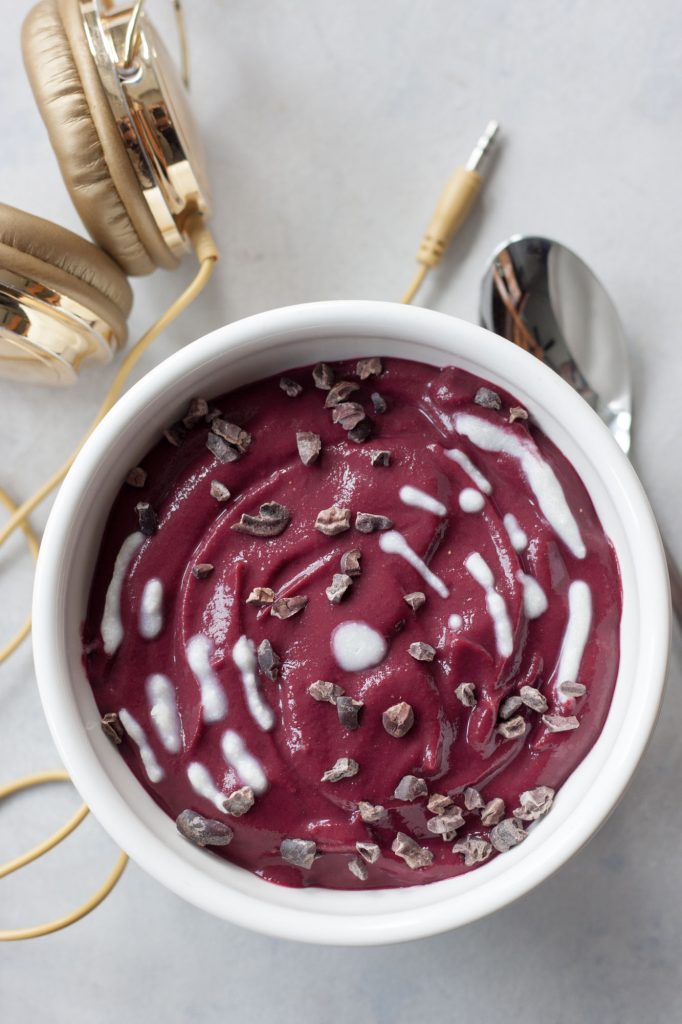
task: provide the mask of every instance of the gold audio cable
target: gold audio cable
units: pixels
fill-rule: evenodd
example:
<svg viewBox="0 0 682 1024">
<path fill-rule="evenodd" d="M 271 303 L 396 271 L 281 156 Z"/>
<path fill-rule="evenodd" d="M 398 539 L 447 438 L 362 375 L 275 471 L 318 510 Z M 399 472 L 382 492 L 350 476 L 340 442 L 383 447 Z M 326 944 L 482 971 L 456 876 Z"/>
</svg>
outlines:
<svg viewBox="0 0 682 1024">
<path fill-rule="evenodd" d="M 499 131 L 498 122 L 490 120 L 464 166 L 458 167 L 449 178 L 441 194 L 428 227 L 421 240 L 416 257 L 418 267 L 410 284 L 401 301 L 404 304 L 410 304 L 414 299 L 428 272 L 440 263 L 452 240 L 467 218 L 480 192 L 483 182 L 482 172 Z"/>
</svg>

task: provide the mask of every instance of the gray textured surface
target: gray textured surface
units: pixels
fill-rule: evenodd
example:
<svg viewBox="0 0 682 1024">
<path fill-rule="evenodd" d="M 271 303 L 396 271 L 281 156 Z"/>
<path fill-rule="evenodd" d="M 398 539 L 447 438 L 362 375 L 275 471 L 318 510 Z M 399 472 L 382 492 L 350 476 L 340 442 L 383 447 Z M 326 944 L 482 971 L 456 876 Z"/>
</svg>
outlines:
<svg viewBox="0 0 682 1024">
<path fill-rule="evenodd" d="M 517 230 L 552 234 L 572 245 L 600 273 L 625 318 L 636 375 L 637 421 L 635 459 L 671 545 L 682 559 L 678 458 L 682 413 L 679 397 L 679 168 L 682 162 L 682 16 L 676 0 L 466 3 L 462 0 L 280 0 L 253 5 L 237 0 L 203 0 L 191 20 L 194 91 L 215 191 L 215 230 L 225 254 L 210 292 L 161 339 L 145 366 L 222 322 L 280 304 L 331 297 L 397 298 L 411 275 L 413 253 L 436 194 L 453 164 L 464 158 L 488 117 L 498 117 L 506 137 L 482 205 L 423 294 L 425 304 L 474 319 L 479 271 L 494 243 Z M 3 1021 L 222 1021 L 411 1022 L 422 1018 L 559 1022 L 660 1022 L 678 1019 L 682 1005 L 680 916 L 682 807 L 677 796 L 682 775 L 680 634 L 676 631 L 665 709 L 637 778 L 616 813 L 584 851 L 541 888 L 495 916 L 458 932 L 407 946 L 361 951 L 307 948 L 267 939 L 222 924 L 180 902 L 132 866 L 110 901 L 69 932 L 0 950 L 0 1012 Z M 22 5 L 0 0 L 5 56 L 0 71 L 3 106 L 2 199 L 78 229 L 15 51 Z M 70 449 L 99 402 L 110 373 L 99 372 L 65 396 L 0 384 L 2 484 L 25 496 Z M 27 924 L 67 909 L 100 881 L 116 855 L 110 840 L 90 821 L 77 839 L 1 887 L 0 927 Z M 53 766 L 56 759 L 37 700 L 28 645 L 0 673 L 0 778 Z M 75 806 L 75 795 L 55 789 L 3 808 L 0 820 L 0 859 L 15 854 Z M 3 635 L 20 622 L 30 596 L 29 568 L 16 543 L 0 562 Z M 191 271 L 137 282 L 133 337 L 171 300 Z M 164 21 L 164 4 L 151 8 Z"/>
</svg>

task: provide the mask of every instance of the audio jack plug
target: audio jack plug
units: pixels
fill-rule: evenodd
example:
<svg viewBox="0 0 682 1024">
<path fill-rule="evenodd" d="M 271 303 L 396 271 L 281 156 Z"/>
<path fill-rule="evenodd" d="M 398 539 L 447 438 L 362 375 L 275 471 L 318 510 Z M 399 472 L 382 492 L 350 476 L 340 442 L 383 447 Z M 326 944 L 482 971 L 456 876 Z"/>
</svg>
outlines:
<svg viewBox="0 0 682 1024">
<path fill-rule="evenodd" d="M 483 182 L 482 172 L 499 129 L 498 123 L 493 120 L 488 123 L 465 165 L 457 168 L 450 177 L 439 199 L 430 222 L 417 251 L 418 268 L 411 284 L 401 301 L 406 305 L 412 301 L 430 269 L 438 265 L 454 236 L 463 224 L 471 210 L 481 189 Z"/>
</svg>

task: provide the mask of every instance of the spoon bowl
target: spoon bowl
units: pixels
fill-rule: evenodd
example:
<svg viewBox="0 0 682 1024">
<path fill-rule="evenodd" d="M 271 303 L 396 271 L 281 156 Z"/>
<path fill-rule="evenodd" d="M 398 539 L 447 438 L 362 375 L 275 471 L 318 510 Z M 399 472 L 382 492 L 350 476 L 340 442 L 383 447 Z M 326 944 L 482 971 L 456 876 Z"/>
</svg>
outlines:
<svg viewBox="0 0 682 1024">
<path fill-rule="evenodd" d="M 625 453 L 629 453 L 631 437 L 631 377 L 624 331 L 616 309 L 605 288 L 587 265 L 569 248 L 548 238 L 516 235 L 505 242 L 494 252 L 482 283 L 480 316 L 483 326 L 520 345 L 545 362 L 571 384 L 603 419 Z"/>
<path fill-rule="evenodd" d="M 492 255 L 481 284 L 480 321 L 484 327 L 522 347 L 544 362 L 574 387 L 603 420 L 624 452 L 630 452 L 632 423 L 632 384 L 625 334 L 616 308 L 602 283 L 584 261 L 565 245 L 544 237 L 515 235 L 500 245 Z M 678 619 L 682 622 L 682 575 L 666 547 L 673 605 Z"/>
</svg>

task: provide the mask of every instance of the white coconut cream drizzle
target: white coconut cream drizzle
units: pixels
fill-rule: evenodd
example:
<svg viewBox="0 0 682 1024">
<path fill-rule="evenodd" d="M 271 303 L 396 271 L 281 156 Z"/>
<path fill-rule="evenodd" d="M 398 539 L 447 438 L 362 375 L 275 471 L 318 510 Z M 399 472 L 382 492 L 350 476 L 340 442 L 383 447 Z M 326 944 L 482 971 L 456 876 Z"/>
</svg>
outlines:
<svg viewBox="0 0 682 1024">
<path fill-rule="evenodd" d="M 576 682 L 589 633 L 592 619 L 592 594 L 586 581 L 576 580 L 570 584 L 568 595 L 569 615 L 562 643 L 556 681 L 557 685 L 566 682 Z M 559 700 L 565 701 L 570 698 L 562 698 L 560 689 L 558 691 Z"/>
<path fill-rule="evenodd" d="M 397 554 L 404 558 L 441 597 L 445 598 L 449 597 L 449 591 L 443 581 L 431 571 L 425 563 L 408 544 L 404 537 L 400 532 L 394 530 L 381 533 L 379 543 L 380 549 L 386 553 Z"/>
<path fill-rule="evenodd" d="M 528 539 L 527 535 L 518 522 L 515 516 L 511 513 L 507 513 L 503 518 L 503 522 L 504 526 L 514 550 L 519 553 L 526 549 L 528 545 Z"/>
<path fill-rule="evenodd" d="M 548 605 L 548 599 L 542 587 L 535 578 L 519 570 L 516 575 L 517 580 L 521 583 L 523 590 L 523 597 L 524 611 L 528 619 L 535 619 L 542 615 L 547 609 Z"/>
<path fill-rule="evenodd" d="M 448 619 L 448 627 L 452 630 L 456 631 L 462 628 L 463 622 L 462 616 L 458 614 L 451 614 Z"/>
<path fill-rule="evenodd" d="M 364 622 L 351 621 L 340 624 L 333 632 L 331 640 L 332 653 L 340 668 L 350 672 L 359 672 L 375 666 L 381 662 L 387 653 L 387 645 L 383 636 L 377 631 Z"/>
<path fill-rule="evenodd" d="M 119 714 L 119 719 L 130 739 L 137 745 L 143 765 L 150 782 L 157 783 L 163 779 L 164 773 L 156 758 L 143 729 L 134 717 L 125 709 L 120 709 Z"/>
<path fill-rule="evenodd" d="M 252 641 L 243 634 L 234 646 L 232 652 L 232 658 L 241 675 L 247 705 L 251 715 L 259 727 L 265 731 L 272 729 L 275 723 L 275 715 L 261 693 L 256 672 L 257 668 L 257 661 L 255 647 Z"/>
<path fill-rule="evenodd" d="M 220 810 L 224 812 L 224 806 L 225 796 L 215 784 L 207 768 L 202 764 L 198 762 L 191 762 L 187 768 L 187 774 L 188 780 L 193 789 L 198 795 L 211 802 Z"/>
<path fill-rule="evenodd" d="M 153 639 L 158 636 L 161 631 L 163 624 L 162 608 L 163 602 L 163 584 L 158 578 L 152 578 L 145 584 L 140 603 L 138 628 L 141 636 L 145 639 Z"/>
<path fill-rule="evenodd" d="M 227 730 L 224 734 L 221 742 L 222 750 L 225 760 L 235 771 L 244 785 L 251 786 L 255 793 L 264 793 L 268 787 L 268 781 L 264 769 L 256 757 L 249 752 L 240 736 L 232 730 Z"/>
<path fill-rule="evenodd" d="M 410 485 L 405 485 L 400 488 L 399 495 L 401 501 L 405 504 L 434 514 L 443 517 L 447 515 L 447 509 L 444 504 L 427 493 L 417 488 Z"/>
<path fill-rule="evenodd" d="M 459 495 L 459 504 L 462 511 L 469 513 L 475 513 L 480 512 L 483 508 L 485 503 L 485 499 L 479 490 L 472 488 L 464 488 Z"/>
<path fill-rule="evenodd" d="M 501 594 L 495 589 L 493 573 L 479 552 L 474 552 L 465 559 L 464 564 L 469 573 L 484 590 L 486 597 L 486 607 L 493 621 L 496 644 L 498 654 L 503 657 L 509 657 L 513 651 L 513 637 L 512 628 L 505 601 Z"/>
<path fill-rule="evenodd" d="M 492 486 L 488 480 L 462 450 L 455 448 L 454 449 L 444 450 L 444 454 L 452 461 L 456 462 L 467 474 L 480 490 L 489 495 L 492 491 Z"/>
<path fill-rule="evenodd" d="M 574 556 L 581 559 L 586 556 L 586 549 L 576 521 L 569 507 L 562 487 L 550 465 L 543 459 L 533 442 L 527 439 L 522 439 L 497 425 L 472 414 L 460 413 L 455 416 L 455 426 L 458 432 L 466 437 L 475 445 L 485 451 L 504 453 L 516 458 L 545 518 Z"/>
<path fill-rule="evenodd" d="M 211 644 L 208 638 L 202 634 L 196 634 L 189 639 L 186 650 L 187 659 L 191 670 L 199 683 L 204 722 L 209 723 L 221 720 L 227 714 L 228 706 L 227 698 L 221 685 L 210 663 Z"/>
<path fill-rule="evenodd" d="M 112 655 L 119 647 L 124 635 L 120 606 L 123 583 L 126 572 L 133 557 L 145 539 L 145 535 L 138 531 L 128 536 L 124 541 L 115 560 L 111 580 L 106 593 L 103 614 L 100 628 L 105 654 Z"/>
<path fill-rule="evenodd" d="M 150 718 L 161 743 L 169 753 L 178 753 L 181 748 L 181 726 L 176 703 L 175 689 L 170 679 L 161 673 L 154 673 L 147 678 L 145 688 L 150 708 Z"/>
</svg>

